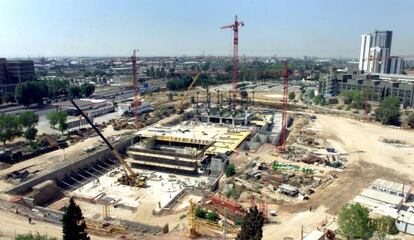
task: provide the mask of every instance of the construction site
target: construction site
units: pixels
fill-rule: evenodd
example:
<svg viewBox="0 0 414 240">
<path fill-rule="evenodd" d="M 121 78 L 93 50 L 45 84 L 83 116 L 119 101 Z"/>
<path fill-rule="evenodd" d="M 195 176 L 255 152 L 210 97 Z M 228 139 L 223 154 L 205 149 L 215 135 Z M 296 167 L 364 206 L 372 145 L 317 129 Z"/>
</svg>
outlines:
<svg viewBox="0 0 414 240">
<path fill-rule="evenodd" d="M 234 239 L 240 230 L 243 218 L 250 207 L 257 206 L 265 219 L 264 239 L 301 239 L 316 229 L 335 230 L 335 217 L 340 207 L 353 199 L 379 177 L 401 182 L 413 181 L 412 164 L 413 135 L 409 133 L 347 118 L 325 115 L 309 109 L 289 108 L 288 98 L 289 88 L 289 71 L 287 61 L 282 76 L 282 92 L 273 92 L 263 89 L 244 98 L 237 86 L 239 81 L 238 36 L 239 27 L 245 25 L 236 17 L 232 24 L 222 27 L 233 31 L 232 83 L 229 92 L 220 91 L 220 87 L 208 88 L 194 87 L 200 75 L 194 74 L 193 81 L 177 101 L 167 101 L 163 92 L 149 96 L 141 96 L 137 90 L 128 105 L 133 113 L 128 117 L 99 124 L 93 123 L 72 99 L 67 100 L 82 114 L 90 135 L 72 142 L 67 147 L 17 163 L 0 170 L 1 209 L 9 214 L 18 210 L 20 216 L 30 216 L 37 221 L 48 223 L 51 235 L 56 232 L 70 198 L 74 198 L 82 210 L 91 239 L 227 239 Z M 134 89 L 139 89 L 137 75 L 137 56 L 134 50 L 131 60 Z M 152 101 L 155 112 L 145 113 L 139 110 L 143 101 Z M 360 138 L 359 131 L 368 131 L 366 140 Z M 406 185 L 404 194 L 411 195 L 411 186 Z M 399 146 L 392 145 L 388 139 L 398 139 Z M 264 97 L 272 94 L 280 96 L 277 100 Z M 400 206 L 401 202 L 391 198 L 392 203 Z M 2 234 L 10 234 L 6 229 L 0 228 Z M 190 104 L 190 96 L 194 96 L 195 102 Z M 160 115 L 160 108 L 169 113 Z M 6 225 L 17 224 L 4 220 Z M 212 219 L 208 219 L 209 213 L 214 213 Z M 411 159 L 401 159 L 405 154 Z M 404 195 L 404 201 L 411 199 Z"/>
</svg>

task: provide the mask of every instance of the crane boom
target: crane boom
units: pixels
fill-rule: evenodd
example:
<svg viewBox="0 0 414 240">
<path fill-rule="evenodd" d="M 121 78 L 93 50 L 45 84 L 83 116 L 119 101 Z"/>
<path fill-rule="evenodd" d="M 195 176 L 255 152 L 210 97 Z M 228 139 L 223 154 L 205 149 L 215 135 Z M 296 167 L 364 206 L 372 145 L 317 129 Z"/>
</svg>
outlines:
<svg viewBox="0 0 414 240">
<path fill-rule="evenodd" d="M 69 98 L 69 100 L 72 104 L 80 113 L 86 120 L 89 124 L 95 131 L 108 147 L 116 158 L 121 164 L 125 171 L 128 177 L 132 177 L 136 176 L 136 175 L 128 164 L 121 156 L 117 150 L 116 150 L 96 127 L 89 118 L 79 107 L 73 100 L 74 99 Z"/>
<path fill-rule="evenodd" d="M 195 83 L 198 79 L 200 75 L 200 73 L 198 73 L 195 77 L 194 79 L 186 91 L 179 104 L 177 107 L 176 111 L 179 113 L 182 113 L 183 109 L 182 111 L 182 106 L 184 102 L 184 101 L 187 96 L 189 92 L 192 88 Z"/>
</svg>

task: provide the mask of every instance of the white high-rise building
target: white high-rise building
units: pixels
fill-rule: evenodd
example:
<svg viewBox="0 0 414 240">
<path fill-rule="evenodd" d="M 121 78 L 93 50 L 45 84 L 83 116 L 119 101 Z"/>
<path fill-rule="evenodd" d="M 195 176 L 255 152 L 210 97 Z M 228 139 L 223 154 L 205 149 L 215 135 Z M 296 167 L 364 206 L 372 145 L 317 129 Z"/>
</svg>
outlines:
<svg viewBox="0 0 414 240">
<path fill-rule="evenodd" d="M 359 64 L 359 70 L 369 73 L 390 73 L 390 56 L 392 36 L 392 31 L 376 31 L 372 34 L 367 34 L 361 35 L 361 46 Z"/>
<path fill-rule="evenodd" d="M 372 34 L 363 34 L 365 35 L 361 35 L 361 46 L 359 64 L 359 70 L 362 71 L 367 72 L 369 68 L 369 62 L 370 52 L 372 41 Z"/>
</svg>

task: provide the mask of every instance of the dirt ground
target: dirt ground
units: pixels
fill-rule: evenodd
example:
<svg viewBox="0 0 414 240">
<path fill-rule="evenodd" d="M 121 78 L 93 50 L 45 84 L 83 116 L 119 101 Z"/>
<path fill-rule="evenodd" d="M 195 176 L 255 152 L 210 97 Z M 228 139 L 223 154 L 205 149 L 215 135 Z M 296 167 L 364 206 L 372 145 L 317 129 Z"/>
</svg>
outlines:
<svg viewBox="0 0 414 240">
<path fill-rule="evenodd" d="M 330 144 L 346 152 L 348 159 L 347 167 L 344 171 L 337 174 L 338 178 L 330 185 L 321 191 L 317 191 L 312 195 L 310 200 L 305 202 L 289 205 L 280 206 L 279 212 L 279 216 L 275 218 L 278 224 L 270 224 L 265 226 L 264 231 L 264 239 L 282 239 L 289 236 L 295 239 L 300 239 L 301 226 L 303 225 L 305 234 L 317 227 L 325 220 L 331 221 L 338 212 L 340 208 L 351 200 L 364 188 L 370 185 L 373 180 L 377 178 L 383 178 L 395 181 L 413 182 L 414 178 L 413 170 L 414 164 L 414 146 L 397 147 L 380 141 L 381 138 L 397 139 L 404 142 L 414 144 L 414 132 L 406 130 L 394 129 L 370 123 L 364 123 L 349 119 L 323 115 L 317 115 L 317 119 L 313 127 L 318 130 L 327 137 Z M 312 213 L 308 210 L 312 206 Z"/>
</svg>

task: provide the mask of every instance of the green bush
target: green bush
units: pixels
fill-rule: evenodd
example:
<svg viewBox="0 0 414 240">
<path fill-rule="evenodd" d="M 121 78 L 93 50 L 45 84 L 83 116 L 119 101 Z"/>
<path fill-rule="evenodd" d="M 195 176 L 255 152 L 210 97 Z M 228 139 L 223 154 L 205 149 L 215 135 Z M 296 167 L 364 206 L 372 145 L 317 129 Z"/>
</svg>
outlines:
<svg viewBox="0 0 414 240">
<path fill-rule="evenodd" d="M 46 236 L 48 235 L 41 235 L 38 233 L 35 235 L 31 233 L 29 234 L 20 234 L 18 235 L 13 239 L 18 240 L 57 240 L 57 238 Z"/>
<path fill-rule="evenodd" d="M 208 212 L 206 215 L 206 219 L 211 221 L 215 222 L 217 221 L 219 217 L 217 213 L 215 212 Z"/>
<path fill-rule="evenodd" d="M 226 169 L 226 177 L 229 177 L 235 175 L 236 172 L 234 164 L 229 164 Z"/>
<path fill-rule="evenodd" d="M 195 210 L 195 216 L 199 218 L 205 219 L 206 217 L 207 212 L 201 208 L 199 207 L 198 206 Z"/>
<path fill-rule="evenodd" d="M 231 198 L 237 199 L 238 198 L 238 194 L 235 188 L 234 187 L 230 189 L 226 192 L 226 197 L 228 198 L 232 197 Z"/>
</svg>

